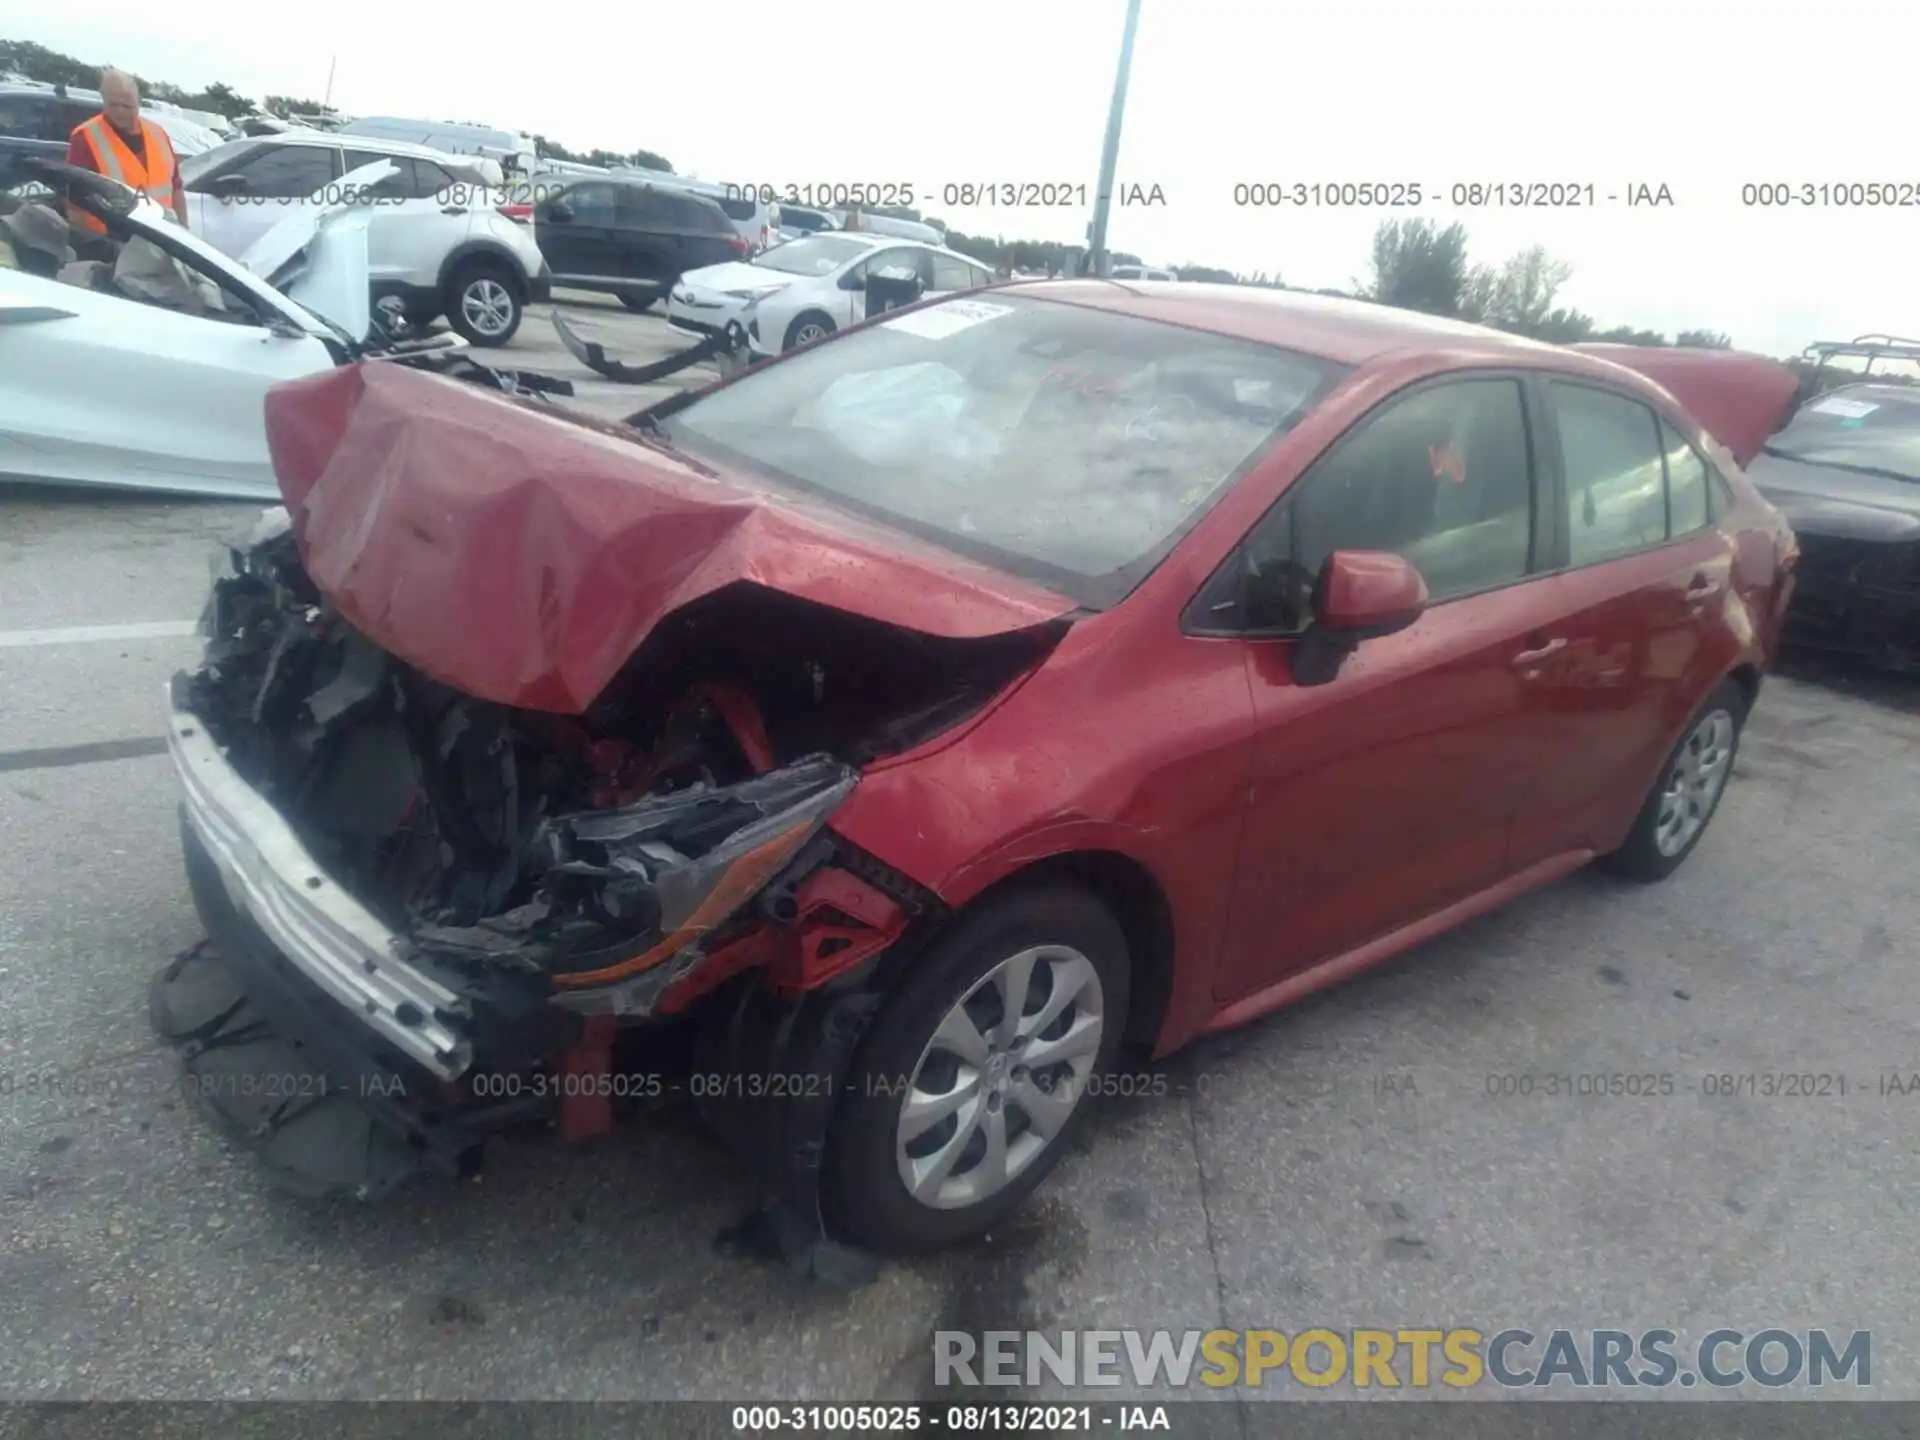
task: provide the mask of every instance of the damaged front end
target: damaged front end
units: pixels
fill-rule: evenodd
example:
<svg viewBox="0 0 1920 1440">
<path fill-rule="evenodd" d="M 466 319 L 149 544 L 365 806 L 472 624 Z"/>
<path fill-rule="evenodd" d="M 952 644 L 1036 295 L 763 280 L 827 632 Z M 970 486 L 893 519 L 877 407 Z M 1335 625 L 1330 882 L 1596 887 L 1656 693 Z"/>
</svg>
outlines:
<svg viewBox="0 0 1920 1440">
<path fill-rule="evenodd" d="M 381 648 L 342 617 L 309 579 L 283 513 L 215 586 L 204 617 L 205 663 L 172 681 L 171 747 L 183 784 L 188 871 L 212 944 L 170 965 L 154 987 L 155 1024 L 185 1049 L 201 1095 L 297 1189 L 376 1195 L 432 1159 L 456 1174 L 476 1164 L 480 1139 L 506 1124 L 545 1120 L 576 1140 L 607 1129 L 614 1099 L 633 1089 L 613 1073 L 616 1028 L 682 1014 L 737 979 L 763 1003 L 817 1006 L 817 993 L 886 952 L 939 902 L 824 828 L 872 758 L 909 748 L 977 712 L 1045 652 L 1042 632 L 940 642 L 747 584 L 704 597 L 660 625 L 603 695 L 581 715 L 522 709 L 470 696 Z M 808 1116 L 795 1146 L 774 1142 L 778 1166 L 801 1165 L 825 1112 Z M 834 1042 L 808 1063 L 840 1065 L 853 1034 L 827 1023 Z"/>
</svg>

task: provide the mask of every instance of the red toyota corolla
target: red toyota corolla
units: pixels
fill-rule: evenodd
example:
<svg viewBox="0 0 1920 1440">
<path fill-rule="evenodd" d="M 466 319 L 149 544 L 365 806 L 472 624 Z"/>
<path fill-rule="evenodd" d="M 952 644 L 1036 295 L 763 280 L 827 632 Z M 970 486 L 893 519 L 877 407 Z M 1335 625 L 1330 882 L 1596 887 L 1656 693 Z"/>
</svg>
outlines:
<svg viewBox="0 0 1920 1440">
<path fill-rule="evenodd" d="M 161 972 L 152 1008 L 215 1107 L 291 1183 L 372 1195 L 430 1161 L 458 1172 L 499 1127 L 545 1120 L 576 1140 L 605 1130 L 624 1103 L 684 1091 L 762 1172 L 775 1234 L 797 1260 L 932 1247 L 981 1231 L 1041 1181 L 1124 1045 L 1162 1056 L 1201 1033 L 1243 1023 L 1600 857 L 1628 877 L 1659 880 L 1684 861 L 1714 815 L 1789 596 L 1794 539 L 1739 471 L 1793 378 L 1764 361 L 1675 368 L 1721 433 L 1710 438 L 1668 391 L 1612 361 L 1377 306 L 1244 288 L 1069 281 L 997 289 L 902 310 L 611 426 L 376 361 L 280 386 L 266 416 L 290 523 L 242 553 L 208 605 L 206 663 L 173 683 L 172 745 L 184 786 L 186 867 L 211 940 Z"/>
</svg>

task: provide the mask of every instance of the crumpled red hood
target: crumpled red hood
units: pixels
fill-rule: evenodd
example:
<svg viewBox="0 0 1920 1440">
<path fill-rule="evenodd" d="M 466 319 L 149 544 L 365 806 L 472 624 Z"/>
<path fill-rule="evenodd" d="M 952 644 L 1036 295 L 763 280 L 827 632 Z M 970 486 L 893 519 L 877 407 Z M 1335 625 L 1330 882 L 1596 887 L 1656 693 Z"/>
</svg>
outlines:
<svg viewBox="0 0 1920 1440">
<path fill-rule="evenodd" d="M 421 671 L 476 697 L 561 714 L 584 711 L 662 619 L 691 601 L 736 582 L 753 582 L 818 603 L 936 636 L 968 639 L 1029 628 L 1075 609 L 1066 598 L 847 513 L 705 474 L 623 436 L 618 427 L 550 413 L 466 383 L 375 360 L 284 383 L 269 391 L 264 412 L 270 453 L 304 564 L 313 581 L 355 627 Z"/>
<path fill-rule="evenodd" d="M 1765 442 L 1789 420 L 1800 385 L 1799 376 L 1784 363 L 1762 355 L 1728 350 L 1683 349 L 1586 341 L 1570 348 L 1631 368 L 1667 390 L 1744 468 L 1760 453 Z"/>
</svg>

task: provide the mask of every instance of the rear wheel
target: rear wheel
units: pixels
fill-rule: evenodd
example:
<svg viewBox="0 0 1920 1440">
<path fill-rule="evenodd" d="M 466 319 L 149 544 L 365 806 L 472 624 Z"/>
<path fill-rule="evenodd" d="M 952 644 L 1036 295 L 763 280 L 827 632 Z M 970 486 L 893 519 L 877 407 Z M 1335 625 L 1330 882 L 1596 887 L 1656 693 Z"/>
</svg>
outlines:
<svg viewBox="0 0 1920 1440">
<path fill-rule="evenodd" d="M 518 329 L 523 311 L 520 286 L 503 263 L 486 257 L 464 261 L 448 280 L 446 310 L 450 326 L 471 344 L 493 348 L 507 343 Z"/>
<path fill-rule="evenodd" d="M 1101 902 L 1077 886 L 1051 885 L 1006 894 L 965 915 L 920 958 L 873 1025 L 850 1073 L 829 1139 L 822 1182 L 829 1223 L 849 1238 L 881 1253 L 908 1253 L 936 1249 L 979 1234 L 1021 1203 L 1058 1161 L 1120 1043 L 1129 999 L 1128 951 L 1123 931 Z"/>
<path fill-rule="evenodd" d="M 1677 870 L 1701 839 L 1718 806 L 1731 775 L 1747 708 L 1746 692 L 1730 678 L 1717 686 L 1696 714 L 1660 772 L 1623 846 L 1603 861 L 1609 869 L 1628 878 L 1644 882 L 1663 880 Z"/>
</svg>

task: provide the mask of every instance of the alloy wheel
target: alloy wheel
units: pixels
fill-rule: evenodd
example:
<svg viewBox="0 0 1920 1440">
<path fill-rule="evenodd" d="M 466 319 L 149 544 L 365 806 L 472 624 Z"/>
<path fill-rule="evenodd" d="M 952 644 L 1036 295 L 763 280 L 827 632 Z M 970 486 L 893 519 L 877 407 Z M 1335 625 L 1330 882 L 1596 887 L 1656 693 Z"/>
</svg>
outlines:
<svg viewBox="0 0 1920 1440">
<path fill-rule="evenodd" d="M 1662 792 L 1654 832 L 1655 843 L 1661 854 L 1669 857 L 1679 854 L 1693 842 L 1709 819 L 1730 774 L 1735 730 L 1733 716 L 1723 709 L 1716 709 L 1701 718 L 1677 752 Z"/>
<path fill-rule="evenodd" d="M 494 278 L 482 277 L 469 283 L 462 294 L 461 302 L 463 315 L 472 330 L 489 337 L 503 334 L 513 320 L 514 303 L 506 287 Z"/>
<path fill-rule="evenodd" d="M 949 1010 L 922 1053 L 906 1089 L 896 1127 L 896 1157 L 901 1180 L 914 1199 L 939 1210 L 976 1205 L 1004 1189 L 1048 1149 L 1076 1109 L 1100 1053 L 1104 1023 L 1102 986 L 1096 968 L 1082 952 L 1063 945 L 1040 945 L 1011 955 L 981 979 Z"/>
</svg>

